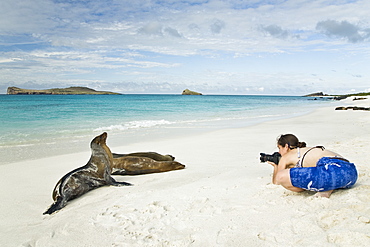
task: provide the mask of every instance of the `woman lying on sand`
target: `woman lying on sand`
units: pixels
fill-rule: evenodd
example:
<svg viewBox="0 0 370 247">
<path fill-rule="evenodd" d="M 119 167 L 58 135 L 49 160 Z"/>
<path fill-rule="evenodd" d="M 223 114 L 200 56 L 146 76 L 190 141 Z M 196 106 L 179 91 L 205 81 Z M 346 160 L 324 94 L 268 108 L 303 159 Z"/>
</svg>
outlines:
<svg viewBox="0 0 370 247">
<path fill-rule="evenodd" d="M 278 165 L 272 162 L 267 162 L 274 167 L 273 178 L 273 184 L 281 185 L 287 189 L 296 192 L 301 192 L 305 190 L 313 191 L 317 191 L 316 196 L 329 197 L 334 189 L 344 188 L 348 188 L 354 185 L 357 179 L 357 171 L 355 165 L 338 154 L 328 150 L 321 146 L 311 148 L 307 147 L 305 142 L 299 142 L 298 138 L 292 134 L 288 134 L 279 136 L 277 143 L 281 157 Z"/>
</svg>

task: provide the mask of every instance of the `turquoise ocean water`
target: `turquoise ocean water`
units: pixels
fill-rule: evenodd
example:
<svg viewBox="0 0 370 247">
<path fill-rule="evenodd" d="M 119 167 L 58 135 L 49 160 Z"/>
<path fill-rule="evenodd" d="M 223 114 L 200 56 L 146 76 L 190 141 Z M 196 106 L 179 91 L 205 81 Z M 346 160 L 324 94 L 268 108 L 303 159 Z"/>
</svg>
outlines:
<svg viewBox="0 0 370 247">
<path fill-rule="evenodd" d="M 216 95 L 190 96 L 176 95 L 0 95 L 0 165 L 13 162 L 75 152 L 88 151 L 90 142 L 93 137 L 105 131 L 108 132 L 108 146 L 118 146 L 147 140 L 160 139 L 166 136 L 172 137 L 191 134 L 223 128 L 234 128 L 247 126 L 265 121 L 291 117 L 307 113 L 316 108 L 327 105 L 328 101 L 303 97 L 287 96 L 238 96 Z"/>
</svg>

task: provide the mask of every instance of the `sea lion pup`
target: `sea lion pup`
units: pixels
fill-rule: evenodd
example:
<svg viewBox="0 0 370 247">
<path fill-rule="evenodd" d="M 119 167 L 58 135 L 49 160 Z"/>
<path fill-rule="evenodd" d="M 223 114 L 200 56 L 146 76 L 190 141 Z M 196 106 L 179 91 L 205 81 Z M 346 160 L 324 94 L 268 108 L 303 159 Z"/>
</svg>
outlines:
<svg viewBox="0 0 370 247">
<path fill-rule="evenodd" d="M 144 157 L 150 158 L 157 161 L 174 161 L 175 159 L 176 158 L 171 155 L 167 154 L 168 155 L 164 155 L 154 152 L 137 152 L 133 153 L 125 154 L 120 154 L 112 153 L 114 159 L 117 158 L 129 156 Z"/>
<path fill-rule="evenodd" d="M 183 169 L 185 168 L 185 165 L 175 161 L 157 161 L 151 158 L 146 157 L 128 156 L 124 156 L 122 157 L 113 159 L 112 167 L 112 175 L 134 175 L 154 173 L 164 172 L 169 171 Z"/>
<path fill-rule="evenodd" d="M 90 159 L 85 166 L 80 167 L 68 173 L 59 180 L 54 189 L 52 197 L 54 202 L 44 214 L 51 214 L 56 211 L 59 210 L 65 206 L 67 202 L 80 196 L 89 191 L 102 186 L 107 185 L 122 186 L 131 184 L 124 182 L 116 182 L 111 176 L 111 165 L 113 162 L 113 157 L 111 152 L 106 143 L 107 134 L 106 132 L 96 137 L 91 142 L 90 147 L 92 152 Z"/>
</svg>

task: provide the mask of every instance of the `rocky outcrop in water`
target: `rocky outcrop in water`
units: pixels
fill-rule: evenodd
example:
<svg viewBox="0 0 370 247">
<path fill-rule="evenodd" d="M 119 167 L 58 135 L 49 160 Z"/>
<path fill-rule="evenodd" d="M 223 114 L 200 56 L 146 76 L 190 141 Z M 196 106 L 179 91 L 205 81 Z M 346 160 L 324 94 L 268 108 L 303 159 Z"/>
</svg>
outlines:
<svg viewBox="0 0 370 247">
<path fill-rule="evenodd" d="M 202 95 L 202 93 L 197 93 L 199 92 L 192 91 L 188 89 L 184 89 L 186 90 L 183 90 L 182 95 Z"/>
<path fill-rule="evenodd" d="M 322 93 L 324 92 L 318 92 L 316 93 L 315 93 L 304 95 L 304 97 L 320 97 L 327 96 L 329 95 Z"/>
<path fill-rule="evenodd" d="M 359 107 L 355 106 L 353 107 L 336 107 L 335 110 L 357 110 L 370 111 L 370 107 Z"/>
</svg>

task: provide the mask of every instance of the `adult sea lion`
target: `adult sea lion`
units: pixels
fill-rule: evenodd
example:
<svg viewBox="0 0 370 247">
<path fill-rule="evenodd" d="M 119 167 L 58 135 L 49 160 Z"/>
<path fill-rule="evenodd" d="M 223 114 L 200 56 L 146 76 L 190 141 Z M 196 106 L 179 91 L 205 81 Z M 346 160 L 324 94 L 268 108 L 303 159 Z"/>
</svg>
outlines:
<svg viewBox="0 0 370 247">
<path fill-rule="evenodd" d="M 175 170 L 184 169 L 186 166 L 176 161 L 157 161 L 151 158 L 146 157 L 130 156 L 122 156 L 124 157 L 114 158 L 111 169 L 112 167 L 112 175 L 134 175 L 163 172 Z"/>
<path fill-rule="evenodd" d="M 90 159 L 85 166 L 80 167 L 68 173 L 59 180 L 54 189 L 52 197 L 54 202 L 44 214 L 51 214 L 56 211 L 59 210 L 65 206 L 67 202 L 78 197 L 91 190 L 105 185 L 122 186 L 131 184 L 124 182 L 116 182 L 111 176 L 111 168 L 113 161 L 112 153 L 106 144 L 107 133 L 106 132 L 96 137 L 91 142 L 90 147 L 92 152 Z"/>
<path fill-rule="evenodd" d="M 175 159 L 176 158 L 171 155 L 167 154 L 168 155 L 164 155 L 154 152 L 137 152 L 133 153 L 125 154 L 120 154 L 112 153 L 114 159 L 117 158 L 129 156 L 144 157 L 150 158 L 155 160 L 158 161 L 174 161 Z"/>
</svg>

